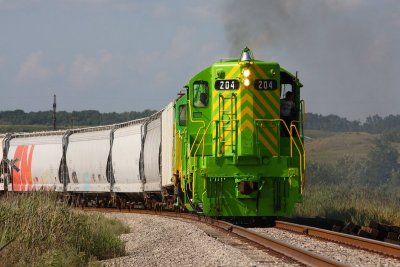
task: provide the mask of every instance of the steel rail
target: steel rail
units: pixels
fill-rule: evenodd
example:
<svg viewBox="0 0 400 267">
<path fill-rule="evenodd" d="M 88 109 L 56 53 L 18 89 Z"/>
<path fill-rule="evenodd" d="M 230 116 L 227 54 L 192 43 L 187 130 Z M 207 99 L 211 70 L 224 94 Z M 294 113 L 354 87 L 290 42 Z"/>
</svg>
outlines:
<svg viewBox="0 0 400 267">
<path fill-rule="evenodd" d="M 119 210 L 113 209 L 85 208 L 83 210 L 90 211 L 113 212 L 133 213 L 153 215 L 158 215 L 166 217 L 181 218 L 188 220 L 206 223 L 207 224 L 231 233 L 255 243 L 264 248 L 272 250 L 278 253 L 308 266 L 319 266 L 327 267 L 340 266 L 347 266 L 339 262 L 316 254 L 303 249 L 275 239 L 261 235 L 251 230 L 223 221 L 195 214 L 182 213 L 162 211 L 136 210 Z"/>
<path fill-rule="evenodd" d="M 218 226 L 242 237 L 252 241 L 256 243 L 265 248 L 267 248 L 286 256 L 306 265 L 311 266 L 346 266 L 344 264 L 316 254 L 295 246 L 289 245 L 288 243 L 282 242 L 272 238 L 264 236 L 253 231 L 242 227 L 238 226 L 222 221 L 217 221 Z"/>
<path fill-rule="evenodd" d="M 400 258 L 400 246 L 393 244 L 388 243 L 370 239 L 346 234 L 307 226 L 291 223 L 280 221 L 275 221 L 275 227 L 279 229 L 287 230 L 308 235 L 344 244 L 363 249 L 370 251 L 381 253 L 396 258 Z"/>
</svg>

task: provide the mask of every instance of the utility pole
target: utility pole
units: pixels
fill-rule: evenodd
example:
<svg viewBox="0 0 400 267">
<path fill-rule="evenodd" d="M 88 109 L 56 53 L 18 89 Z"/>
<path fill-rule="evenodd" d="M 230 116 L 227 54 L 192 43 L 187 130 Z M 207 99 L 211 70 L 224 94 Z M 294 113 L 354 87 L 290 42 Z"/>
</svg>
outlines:
<svg viewBox="0 0 400 267">
<path fill-rule="evenodd" d="M 53 112 L 52 116 L 53 124 L 53 130 L 56 130 L 56 95 L 54 95 L 53 106 Z"/>
</svg>

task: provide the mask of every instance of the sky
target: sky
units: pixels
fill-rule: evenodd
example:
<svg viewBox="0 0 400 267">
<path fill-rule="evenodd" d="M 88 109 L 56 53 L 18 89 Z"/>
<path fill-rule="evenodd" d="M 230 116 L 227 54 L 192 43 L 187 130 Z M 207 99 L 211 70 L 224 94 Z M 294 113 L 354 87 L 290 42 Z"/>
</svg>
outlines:
<svg viewBox="0 0 400 267">
<path fill-rule="evenodd" d="M 297 72 L 303 84 L 302 97 L 306 103 L 306 111 L 325 115 L 334 114 L 354 120 L 364 121 L 367 116 L 378 114 L 383 116 L 400 114 L 400 30 L 400 1 L 396 0 L 230 0 L 154 1 L 119 0 L 0 0 L 0 111 L 21 109 L 27 112 L 52 110 L 53 95 L 57 95 L 57 110 L 73 111 L 92 110 L 108 112 L 141 111 L 145 109 L 161 109 L 171 101 L 193 75 L 222 58 L 238 57 L 245 46 L 251 47 L 256 59 L 279 62 L 281 66 L 293 73 Z"/>
</svg>

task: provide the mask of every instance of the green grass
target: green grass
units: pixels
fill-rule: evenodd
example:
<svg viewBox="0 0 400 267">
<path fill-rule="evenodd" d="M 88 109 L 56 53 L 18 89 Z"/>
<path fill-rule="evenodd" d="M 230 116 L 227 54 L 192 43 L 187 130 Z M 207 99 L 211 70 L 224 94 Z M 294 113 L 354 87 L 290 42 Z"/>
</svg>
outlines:
<svg viewBox="0 0 400 267">
<path fill-rule="evenodd" d="M 96 214 L 87 214 L 72 210 L 62 203 L 57 202 L 55 194 L 39 193 L 33 193 L 28 195 L 19 195 L 0 199 L 0 220 L 3 224 L 0 228 L 0 250 L 5 244 L 9 244 L 0 251 L 0 266 L 86 266 L 90 262 L 124 255 L 124 245 L 118 237 L 119 234 L 127 232 L 127 228 L 120 223 Z"/>
<path fill-rule="evenodd" d="M 351 221 L 360 225 L 368 225 L 371 220 L 393 225 L 400 225 L 400 192 L 399 188 L 390 188 L 384 187 L 372 188 L 356 186 L 340 185 L 313 185 L 305 188 L 304 203 L 297 206 L 295 216 L 304 216 L 311 217 L 318 216 L 327 218 L 331 218 L 343 220 L 347 222 Z"/>
</svg>

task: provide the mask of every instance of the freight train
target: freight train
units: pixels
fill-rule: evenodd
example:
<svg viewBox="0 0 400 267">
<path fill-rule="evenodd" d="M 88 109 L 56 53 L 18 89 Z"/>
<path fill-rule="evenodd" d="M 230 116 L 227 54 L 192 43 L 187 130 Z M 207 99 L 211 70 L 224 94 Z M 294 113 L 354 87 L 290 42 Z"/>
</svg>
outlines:
<svg viewBox="0 0 400 267">
<path fill-rule="evenodd" d="M 136 207 L 173 209 L 177 207 L 209 216 L 223 218 L 261 218 L 288 215 L 293 212 L 295 204 L 302 201 L 305 175 L 305 154 L 303 134 L 304 102 L 300 97 L 301 84 L 297 76 L 288 72 L 277 63 L 256 60 L 251 50 L 246 47 L 238 58 L 220 60 L 193 76 L 174 100 L 163 109 L 149 117 L 118 124 L 96 127 L 32 133 L 14 133 L 1 135 L 3 153 L 0 169 L 0 190 L 6 192 L 56 191 L 63 195 L 70 203 L 78 205 L 115 205 L 121 207 Z M 283 114 L 282 105 L 290 101 L 290 114 Z"/>
</svg>

